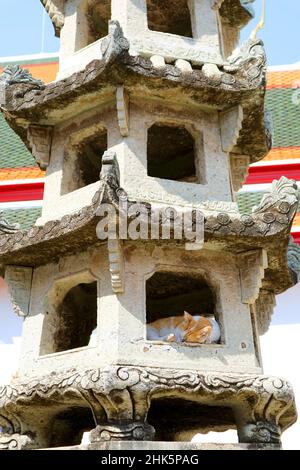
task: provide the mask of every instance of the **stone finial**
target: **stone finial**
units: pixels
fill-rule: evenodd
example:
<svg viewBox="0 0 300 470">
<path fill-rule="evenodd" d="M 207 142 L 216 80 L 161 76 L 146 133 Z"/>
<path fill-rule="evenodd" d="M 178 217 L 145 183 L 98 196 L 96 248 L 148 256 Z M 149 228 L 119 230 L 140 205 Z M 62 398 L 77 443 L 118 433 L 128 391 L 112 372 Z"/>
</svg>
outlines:
<svg viewBox="0 0 300 470">
<path fill-rule="evenodd" d="M 109 33 L 107 37 L 103 38 L 101 45 L 101 49 L 104 59 L 107 63 L 112 61 L 119 55 L 123 52 L 128 51 L 130 47 L 129 41 L 124 37 L 123 31 L 118 21 L 110 20 L 109 23 Z"/>
<path fill-rule="evenodd" d="M 0 76 L 0 83 L 4 83 L 7 87 L 16 84 L 20 84 L 22 83 L 34 85 L 34 88 L 43 89 L 45 88 L 45 84 L 40 80 L 34 78 L 27 69 L 23 69 L 18 65 L 8 65 Z"/>
<path fill-rule="evenodd" d="M 113 180 L 114 186 L 119 184 L 120 176 L 120 172 L 116 153 L 112 151 L 107 151 L 103 154 L 102 159 L 102 166 L 100 176 L 100 180 L 108 182 L 113 182 L 110 180 Z"/>
<path fill-rule="evenodd" d="M 250 83 L 254 82 L 266 73 L 267 61 L 266 55 L 263 43 L 261 40 L 256 40 L 250 39 L 242 44 L 241 48 L 236 50 L 231 56 L 228 60 L 228 64 L 224 66 L 224 71 L 231 73 L 238 73 L 241 69 L 245 74 Z"/>
<path fill-rule="evenodd" d="M 14 96 L 10 93 L 10 89 L 13 85 L 17 85 L 20 87 L 32 89 L 44 89 L 45 87 L 43 82 L 32 77 L 28 70 L 22 68 L 18 65 L 10 65 L 5 68 L 3 72 L 0 76 L 0 106 L 9 107 L 8 105 L 14 100 Z"/>
<path fill-rule="evenodd" d="M 20 225 L 18 224 L 11 224 L 4 219 L 3 215 L 3 211 L 0 211 L 0 235 L 4 233 L 5 234 L 10 234 L 14 233 L 20 229 Z"/>
<path fill-rule="evenodd" d="M 252 211 L 254 213 L 264 213 L 269 212 L 275 209 L 282 214 L 287 216 L 288 222 L 291 222 L 295 211 L 298 206 L 299 199 L 298 196 L 298 189 L 296 181 L 289 179 L 283 176 L 278 180 L 274 180 L 272 184 L 271 192 L 265 194 L 262 199 L 259 205 L 254 207 Z M 292 212 L 291 209 L 296 209 Z"/>
</svg>

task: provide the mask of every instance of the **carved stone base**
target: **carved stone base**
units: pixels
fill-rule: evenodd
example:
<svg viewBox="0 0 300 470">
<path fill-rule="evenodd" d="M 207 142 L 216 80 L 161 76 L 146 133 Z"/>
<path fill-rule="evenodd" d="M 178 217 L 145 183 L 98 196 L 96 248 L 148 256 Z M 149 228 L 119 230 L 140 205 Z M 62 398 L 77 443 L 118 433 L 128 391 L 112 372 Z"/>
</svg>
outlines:
<svg viewBox="0 0 300 470">
<path fill-rule="evenodd" d="M 20 448 L 16 434 L 22 437 L 34 436 L 34 441 L 27 444 L 31 448 L 63 447 L 80 444 L 82 437 L 89 433 L 88 444 L 97 445 L 102 442 L 121 441 L 149 441 L 155 437 L 158 441 L 188 441 L 197 433 L 230 429 L 237 429 L 240 443 L 273 444 L 279 446 L 281 433 L 295 422 L 297 416 L 293 391 L 290 385 L 285 380 L 264 376 L 237 374 L 207 373 L 199 371 L 122 366 L 110 366 L 102 369 L 54 374 L 33 381 L 0 388 L 0 425 L 7 433 L 2 440 L 2 448 L 10 445 Z M 15 440 L 17 444 L 8 444 Z"/>
<path fill-rule="evenodd" d="M 236 444 L 202 443 L 180 442 L 146 442 L 121 441 L 117 442 L 103 442 L 86 446 L 79 446 L 72 449 L 77 450 L 89 450 L 112 451 L 155 451 L 162 451 L 166 450 L 175 451 L 200 451 L 207 450 L 207 451 L 216 450 L 282 450 L 281 445 L 257 443 L 258 444 Z"/>
<path fill-rule="evenodd" d="M 42 449 L 45 450 L 77 450 L 75 451 L 81 450 L 85 451 L 89 450 L 96 451 L 130 451 L 134 452 L 141 451 L 176 451 L 180 452 L 187 451 L 207 451 L 218 450 L 222 451 L 226 450 L 233 451 L 249 450 L 260 451 L 275 450 L 279 451 L 282 450 L 281 445 L 271 444 L 264 444 L 260 443 L 256 444 L 229 443 L 225 444 L 215 443 L 202 443 L 180 442 L 161 442 L 157 441 L 153 442 L 149 441 L 109 441 L 92 444 L 68 447 Z"/>
<path fill-rule="evenodd" d="M 154 439 L 155 433 L 155 429 L 150 425 L 146 423 L 140 423 L 135 423 L 121 424 L 107 425 L 109 424 L 98 425 L 90 434 L 90 442 L 93 444 L 98 442 L 109 441 L 150 441 Z"/>
<path fill-rule="evenodd" d="M 239 429 L 239 441 L 249 443 L 258 443 L 256 442 L 265 443 L 269 443 L 271 442 L 275 444 L 281 445 L 281 431 L 280 427 L 273 423 L 265 421 L 266 422 L 258 422 L 254 424 L 249 424 Z"/>
</svg>

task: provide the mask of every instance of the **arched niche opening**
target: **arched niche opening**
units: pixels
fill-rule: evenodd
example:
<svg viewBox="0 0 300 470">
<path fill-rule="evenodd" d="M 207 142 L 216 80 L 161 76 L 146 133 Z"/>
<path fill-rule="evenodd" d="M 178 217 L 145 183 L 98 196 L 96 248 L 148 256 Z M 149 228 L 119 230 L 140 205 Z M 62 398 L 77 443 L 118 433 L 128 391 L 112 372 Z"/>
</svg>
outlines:
<svg viewBox="0 0 300 470">
<path fill-rule="evenodd" d="M 93 418 L 91 410 L 88 408 L 77 406 L 72 406 L 62 411 L 58 412 L 52 421 L 50 441 L 50 448 L 80 445 L 82 439 L 83 433 L 88 432 L 95 428 L 96 425 Z"/>
<path fill-rule="evenodd" d="M 196 143 L 194 137 L 184 125 L 168 124 L 161 122 L 157 122 L 148 129 L 147 148 L 147 170 L 148 176 L 164 179 L 190 183 L 200 183 L 204 182 L 203 160 L 202 143 Z M 201 175 L 199 168 L 202 168 Z"/>
<path fill-rule="evenodd" d="M 89 1 L 87 9 L 87 14 L 89 29 L 89 44 L 95 42 L 95 41 L 108 35 L 108 24 L 111 17 L 111 0 L 100 0 L 95 1 Z"/>
<path fill-rule="evenodd" d="M 75 50 L 77 51 L 87 46 L 108 35 L 109 26 L 109 22 L 111 18 L 111 0 L 84 0 L 78 8 L 77 13 L 76 39 Z"/>
<path fill-rule="evenodd" d="M 86 280 L 78 277 L 78 283 L 72 276 L 56 283 L 49 292 L 45 302 L 45 312 L 43 328 L 43 332 L 41 340 L 40 354 L 43 355 L 72 350 L 79 348 L 96 345 L 97 337 L 97 282 L 90 279 Z"/>
<path fill-rule="evenodd" d="M 65 194 L 97 182 L 100 178 L 100 174 L 102 166 L 102 159 L 103 155 L 107 149 L 108 143 L 107 128 L 101 128 L 94 133 L 73 144 L 69 145 L 65 152 L 61 193 Z"/>
<path fill-rule="evenodd" d="M 54 337 L 55 349 L 54 353 L 78 348 L 88 346 L 93 332 L 97 325 L 97 282 L 93 282 L 88 284 L 83 283 L 75 286 L 67 293 L 57 309 L 57 321 L 58 319 L 57 329 Z"/>
<path fill-rule="evenodd" d="M 201 315 L 208 318 L 213 315 L 218 323 L 222 332 L 222 317 L 217 306 L 217 293 L 202 275 L 195 273 L 168 271 L 158 271 L 146 281 L 146 321 L 147 325 L 158 320 L 170 317 L 180 317 L 186 312 L 193 316 Z M 219 342 L 223 344 L 223 334 Z M 147 339 L 149 339 L 148 328 L 147 330 Z"/>
<path fill-rule="evenodd" d="M 186 37 L 193 38 L 191 15 L 187 0 L 170 0 L 166 1 L 156 0 L 147 0 L 147 9 L 148 27 L 150 30 L 162 32 Z"/>
<path fill-rule="evenodd" d="M 220 432 L 221 433 L 231 429 L 236 429 L 235 417 L 232 409 L 224 406 L 211 406 L 187 399 L 180 398 L 173 396 L 171 397 L 164 397 L 152 399 L 150 408 L 148 414 L 147 422 L 153 426 L 156 430 L 155 440 L 160 441 L 191 441 L 196 434 L 205 434 L 210 431 Z"/>
</svg>

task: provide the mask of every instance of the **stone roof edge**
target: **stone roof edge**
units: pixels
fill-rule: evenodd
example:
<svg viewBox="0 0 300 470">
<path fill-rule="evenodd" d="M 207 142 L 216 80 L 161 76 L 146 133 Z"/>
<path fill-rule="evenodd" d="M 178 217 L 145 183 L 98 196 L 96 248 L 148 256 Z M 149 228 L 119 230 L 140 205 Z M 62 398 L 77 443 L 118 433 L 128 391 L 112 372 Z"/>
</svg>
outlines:
<svg viewBox="0 0 300 470">
<path fill-rule="evenodd" d="M 228 213 L 221 205 L 218 212 L 218 203 L 206 203 L 206 214 L 209 210 L 209 204 L 214 205 L 214 211 L 210 215 L 205 215 L 204 222 L 205 241 L 209 243 L 222 243 L 230 252 L 239 253 L 260 249 L 265 249 L 269 257 L 268 276 L 263 286 L 279 293 L 290 287 L 295 283 L 295 279 L 287 266 L 287 252 L 291 227 L 299 202 L 295 182 L 284 177 L 277 181 L 273 181 L 272 191 L 266 194 L 258 206 L 254 208 L 251 215 L 242 215 L 238 213 Z M 29 231 L 20 231 L 18 227 L 7 224 L 4 220 L 0 221 L 0 264 L 4 265 L 15 264 L 30 266 L 44 264 L 69 252 L 71 247 L 74 252 L 102 242 L 97 238 L 96 228 L 100 218 L 99 209 L 103 203 L 110 203 L 115 207 L 117 212 L 120 211 L 120 194 L 124 197 L 124 192 L 120 192 L 119 181 L 119 172 L 115 152 L 106 152 L 103 159 L 103 164 L 100 177 L 100 187 L 94 197 L 92 205 L 85 207 L 77 212 L 63 217 L 59 220 L 48 221 L 45 225 L 32 227 Z M 150 203 L 144 203 L 145 208 L 151 209 Z M 132 201 L 128 201 L 128 206 L 136 203 Z"/>
</svg>

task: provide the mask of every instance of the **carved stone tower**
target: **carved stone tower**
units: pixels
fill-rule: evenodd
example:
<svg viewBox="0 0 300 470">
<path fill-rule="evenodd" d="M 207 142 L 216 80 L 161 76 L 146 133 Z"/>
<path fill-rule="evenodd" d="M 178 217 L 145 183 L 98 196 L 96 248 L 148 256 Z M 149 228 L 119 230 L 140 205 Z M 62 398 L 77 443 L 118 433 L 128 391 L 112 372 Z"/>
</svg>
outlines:
<svg viewBox="0 0 300 470">
<path fill-rule="evenodd" d="M 286 380 L 263 376 L 258 336 L 268 329 L 276 296 L 298 281 L 292 265 L 288 264 L 289 233 L 298 203 L 295 183 L 284 178 L 273 183 L 273 188 L 249 216 L 239 212 L 234 193 L 242 186 L 249 164 L 262 159 L 270 148 L 271 138 L 264 114 L 266 59 L 262 41 L 251 38 L 237 50 L 240 29 L 253 17 L 247 0 L 42 0 L 62 41 L 58 80 L 46 86 L 18 67 L 7 67 L 0 79 L 0 107 L 11 127 L 19 134 L 47 175 L 42 216 L 28 232 L 4 223 L 0 224 L 0 269 L 9 286 L 16 313 L 24 318 L 23 343 L 19 373 L 10 385 L 0 389 L 0 448 L 40 448 L 80 445 L 83 434 L 91 448 L 122 446 L 122 441 L 189 441 L 194 434 L 214 430 L 237 429 L 240 442 L 280 446 L 280 434 L 297 419 L 293 392 Z M 204 242 L 193 242 L 186 234 L 181 238 L 158 239 L 130 236 L 102 239 L 103 207 L 112 207 L 128 224 L 139 217 L 151 233 L 165 222 L 151 218 L 153 208 L 175 209 L 176 217 L 190 212 L 196 221 L 198 212 L 203 215 Z M 193 314 L 214 314 L 222 330 L 219 344 L 172 343 L 147 339 L 147 323 L 187 311 Z M 144 212 L 136 214 L 137 202 Z"/>
</svg>

